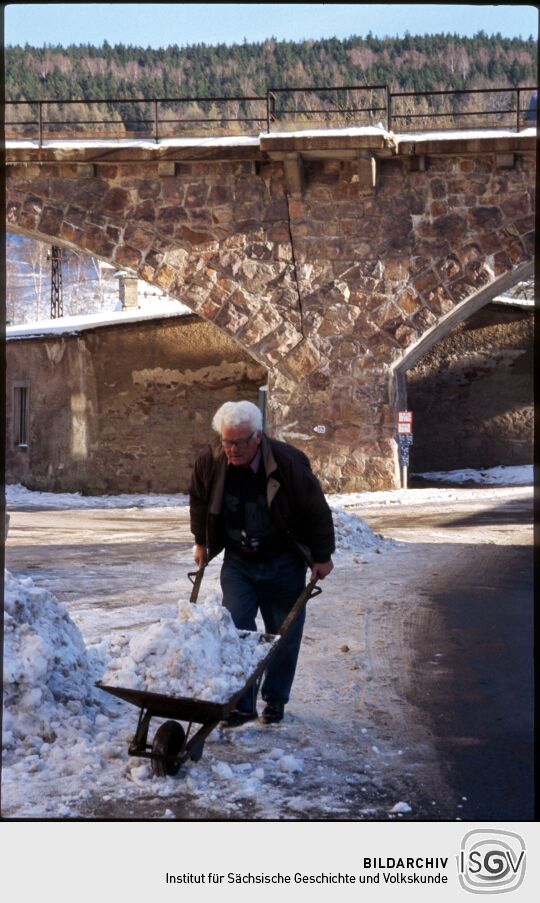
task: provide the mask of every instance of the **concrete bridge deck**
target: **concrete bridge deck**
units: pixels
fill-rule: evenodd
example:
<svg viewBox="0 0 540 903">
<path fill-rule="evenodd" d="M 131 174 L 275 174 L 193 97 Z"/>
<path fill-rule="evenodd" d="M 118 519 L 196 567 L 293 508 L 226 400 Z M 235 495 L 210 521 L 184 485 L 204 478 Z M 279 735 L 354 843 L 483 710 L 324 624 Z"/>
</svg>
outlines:
<svg viewBox="0 0 540 903">
<path fill-rule="evenodd" d="M 298 131 L 262 133 L 258 136 L 188 137 L 161 139 L 157 142 L 149 139 L 78 139 L 46 140 L 40 145 L 38 141 L 10 140 L 5 143 L 6 163 L 27 162 L 43 163 L 50 162 L 124 162 L 148 160 L 246 160 L 278 159 L 281 154 L 291 152 L 302 153 L 308 158 L 354 159 L 359 151 L 369 151 L 377 156 L 405 156 L 447 153 L 487 153 L 536 152 L 536 128 L 528 128 L 518 132 L 507 130 L 477 130 L 443 131 L 397 134 L 378 127 L 358 127 L 345 129 L 309 129 Z"/>
</svg>

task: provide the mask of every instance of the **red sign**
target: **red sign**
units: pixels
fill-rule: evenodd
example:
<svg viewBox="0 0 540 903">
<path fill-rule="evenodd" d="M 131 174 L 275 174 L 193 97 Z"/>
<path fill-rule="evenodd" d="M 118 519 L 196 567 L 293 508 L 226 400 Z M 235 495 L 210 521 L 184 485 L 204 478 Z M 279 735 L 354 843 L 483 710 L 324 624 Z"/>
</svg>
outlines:
<svg viewBox="0 0 540 903">
<path fill-rule="evenodd" d="M 398 411 L 398 434 L 412 434 L 412 427 L 413 415 L 412 411 Z"/>
</svg>

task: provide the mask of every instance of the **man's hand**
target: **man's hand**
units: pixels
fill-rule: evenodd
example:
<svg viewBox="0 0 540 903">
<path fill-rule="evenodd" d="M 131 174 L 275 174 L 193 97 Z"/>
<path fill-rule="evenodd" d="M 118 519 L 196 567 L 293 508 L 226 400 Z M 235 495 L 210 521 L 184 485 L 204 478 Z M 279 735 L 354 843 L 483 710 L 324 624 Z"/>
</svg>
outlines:
<svg viewBox="0 0 540 903">
<path fill-rule="evenodd" d="M 316 579 L 324 579 L 333 569 L 333 563 L 331 559 L 326 562 L 318 563 L 314 562 L 312 566 L 311 580 Z"/>
<path fill-rule="evenodd" d="M 204 567 L 207 563 L 207 551 L 206 546 L 203 545 L 195 544 L 193 548 L 194 558 L 195 562 L 199 568 Z"/>
</svg>

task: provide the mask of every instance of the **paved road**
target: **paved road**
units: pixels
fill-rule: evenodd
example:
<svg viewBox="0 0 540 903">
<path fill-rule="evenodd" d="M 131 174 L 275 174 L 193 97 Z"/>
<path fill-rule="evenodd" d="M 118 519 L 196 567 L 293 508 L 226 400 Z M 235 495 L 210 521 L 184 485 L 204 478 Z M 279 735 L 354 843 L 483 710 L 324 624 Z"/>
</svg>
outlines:
<svg viewBox="0 0 540 903">
<path fill-rule="evenodd" d="M 415 638 L 419 674 L 423 679 L 422 707 L 431 721 L 441 759 L 445 762 L 448 780 L 458 793 L 467 797 L 466 815 L 476 820 L 530 820 L 534 819 L 533 746 L 533 661 L 532 552 L 528 547 L 483 545 L 464 555 L 457 570 L 432 588 L 431 604 L 440 615 L 440 629 L 445 639 L 445 673 L 441 676 L 429 664 L 428 653 L 433 638 L 422 629 Z"/>
<path fill-rule="evenodd" d="M 422 592 L 428 602 L 423 616 L 420 609 L 411 634 L 415 657 L 408 697 L 421 711 L 424 722 L 429 723 L 445 778 L 468 819 L 516 821 L 534 819 L 533 741 L 534 735 L 533 598 L 532 496 L 495 502 L 491 499 L 477 503 L 473 511 L 465 501 L 449 509 L 432 506 L 427 510 L 368 511 L 363 514 L 372 528 L 400 539 L 442 536 L 462 544 L 455 566 L 423 583 Z"/>
</svg>

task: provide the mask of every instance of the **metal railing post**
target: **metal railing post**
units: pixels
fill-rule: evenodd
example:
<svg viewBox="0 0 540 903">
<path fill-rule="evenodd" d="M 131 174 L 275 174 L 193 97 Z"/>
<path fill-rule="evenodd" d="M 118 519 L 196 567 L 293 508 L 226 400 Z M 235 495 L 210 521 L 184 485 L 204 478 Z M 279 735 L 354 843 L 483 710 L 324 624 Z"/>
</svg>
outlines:
<svg viewBox="0 0 540 903">
<path fill-rule="evenodd" d="M 517 114 L 516 131 L 519 132 L 520 122 L 520 90 L 518 86 L 517 91 Z"/>
<path fill-rule="evenodd" d="M 42 101 L 38 101 L 38 143 L 40 148 L 42 147 L 43 135 L 43 124 Z"/>
<path fill-rule="evenodd" d="M 275 96 L 269 88 L 267 91 L 267 131 L 270 132 L 270 122 L 275 120 Z"/>
<path fill-rule="evenodd" d="M 154 101 L 154 114 L 155 142 L 158 143 L 159 141 L 158 114 L 158 101 L 156 98 Z"/>
<path fill-rule="evenodd" d="M 391 101 L 392 97 L 390 88 L 387 84 L 386 89 L 386 96 L 387 118 L 387 131 L 390 132 L 392 127 L 392 120 Z"/>
</svg>

